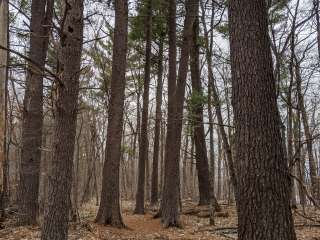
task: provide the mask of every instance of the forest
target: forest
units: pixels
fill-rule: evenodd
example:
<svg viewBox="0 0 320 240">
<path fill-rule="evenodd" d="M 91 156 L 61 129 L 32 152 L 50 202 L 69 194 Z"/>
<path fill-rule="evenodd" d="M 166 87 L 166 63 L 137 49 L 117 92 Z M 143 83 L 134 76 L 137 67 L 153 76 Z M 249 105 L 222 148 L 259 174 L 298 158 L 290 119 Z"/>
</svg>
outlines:
<svg viewBox="0 0 320 240">
<path fill-rule="evenodd" d="M 243 240 L 320 240 L 320 0 L 0 0 L 0 240 Z"/>
</svg>

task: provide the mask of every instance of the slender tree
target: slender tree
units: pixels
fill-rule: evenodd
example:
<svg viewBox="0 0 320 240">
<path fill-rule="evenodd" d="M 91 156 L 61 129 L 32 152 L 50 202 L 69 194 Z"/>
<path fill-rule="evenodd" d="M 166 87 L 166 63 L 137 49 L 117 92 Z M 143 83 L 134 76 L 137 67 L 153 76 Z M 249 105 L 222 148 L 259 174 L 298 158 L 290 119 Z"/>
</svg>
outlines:
<svg viewBox="0 0 320 240">
<path fill-rule="evenodd" d="M 151 194 L 151 205 L 155 205 L 158 201 L 158 183 L 159 178 L 158 173 L 159 161 L 160 139 L 161 121 L 162 117 L 162 113 L 161 109 L 162 103 L 163 80 L 163 58 L 164 60 L 163 53 L 164 42 L 163 38 L 161 38 L 159 44 L 158 61 L 157 65 L 158 69 L 158 72 L 156 96 L 156 117 L 155 122 L 154 139 L 153 162 L 152 167 L 152 171 Z"/>
<path fill-rule="evenodd" d="M 115 24 L 113 54 L 111 84 L 111 95 L 108 115 L 109 119 L 107 131 L 105 164 L 104 162 L 102 188 L 100 205 L 96 219 L 97 222 L 103 224 L 109 224 L 118 227 L 124 227 L 124 225 L 120 210 L 120 203 L 119 174 L 121 150 L 122 132 L 125 91 L 125 82 L 127 45 L 128 27 L 128 0 L 117 0 L 115 3 L 115 12 L 116 10 Z"/>
<path fill-rule="evenodd" d="M 81 57 L 83 41 L 83 0 L 68 0 L 63 3 L 63 10 L 65 18 L 62 22 L 59 51 L 59 67 L 58 72 L 60 77 L 57 86 L 57 95 L 55 103 L 55 116 L 53 142 L 53 156 L 51 166 L 51 174 L 48 183 L 48 202 L 45 208 L 41 240 L 68 240 L 68 220 L 71 207 L 71 202 L 70 198 L 72 185 L 73 159 L 74 154 L 76 130 L 79 87 L 79 80 L 81 69 Z"/>
<path fill-rule="evenodd" d="M 194 131 L 194 135 L 196 158 L 196 166 L 198 174 L 199 198 L 199 205 L 208 205 L 210 201 L 210 186 L 209 167 L 207 153 L 207 149 L 205 139 L 205 135 L 203 119 L 203 92 L 201 82 L 200 73 L 199 50 L 200 48 L 198 39 L 199 25 L 199 21 L 197 17 L 193 25 L 193 34 L 191 52 L 190 61 L 190 65 L 192 85 L 192 115 Z"/>
<path fill-rule="evenodd" d="M 283 147 L 280 130 L 281 126 L 279 112 L 277 108 L 275 79 L 273 73 L 272 58 L 268 33 L 268 18 L 266 1 L 254 0 L 230 0 L 229 5 L 229 20 L 232 78 L 235 136 L 235 148 L 237 163 L 237 178 L 239 183 L 236 188 L 238 220 L 238 236 L 240 240 L 259 240 L 263 239 L 272 240 L 295 240 L 296 238 L 290 204 L 290 182 L 289 171 Z"/>
<path fill-rule="evenodd" d="M 26 85 L 24 100 L 22 131 L 22 141 L 21 158 L 19 192 L 19 220 L 20 224 L 36 224 L 38 212 L 39 179 L 40 175 L 41 148 L 42 142 L 43 112 L 43 79 L 45 63 L 48 48 L 49 34 L 53 9 L 53 0 L 33 0 L 31 7 L 30 38 L 30 48 L 29 57 L 32 62 L 29 62 L 27 70 Z"/>
<path fill-rule="evenodd" d="M 5 188 L 6 190 L 6 181 L 5 177 L 6 177 L 5 171 L 6 153 L 6 96 L 7 88 L 6 90 L 8 71 L 7 65 L 8 63 L 8 51 L 4 49 L 0 49 L 0 219 L 4 218 L 4 202 L 6 193 Z M 5 47 L 3 48 L 8 48 L 8 0 L 0 0 L 0 46 Z"/>
<path fill-rule="evenodd" d="M 151 60 L 152 28 L 152 0 L 147 0 L 146 3 L 147 14 L 147 18 L 145 24 L 145 35 L 146 41 L 145 56 L 144 81 L 143 104 L 142 114 L 141 131 L 141 136 L 139 146 L 139 151 L 138 182 L 136 198 L 136 202 L 135 213 L 138 214 L 144 214 L 145 187 L 145 172 L 150 170 L 146 168 L 146 161 L 148 161 L 148 149 L 149 145 L 148 136 L 148 126 L 149 92 L 150 78 L 151 64 Z"/>
</svg>

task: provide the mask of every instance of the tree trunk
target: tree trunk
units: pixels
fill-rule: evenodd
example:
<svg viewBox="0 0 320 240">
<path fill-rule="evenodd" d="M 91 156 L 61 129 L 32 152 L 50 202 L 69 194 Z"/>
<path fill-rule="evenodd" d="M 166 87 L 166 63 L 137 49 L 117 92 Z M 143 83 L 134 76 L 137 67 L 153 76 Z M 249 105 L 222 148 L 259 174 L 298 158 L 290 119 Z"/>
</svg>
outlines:
<svg viewBox="0 0 320 240">
<path fill-rule="evenodd" d="M 72 183 L 73 161 L 75 143 L 79 87 L 79 83 L 83 37 L 83 1 L 75 0 L 68 0 L 63 7 L 66 15 L 64 24 L 62 30 L 62 35 L 60 40 L 59 59 L 59 68 L 58 70 L 60 74 L 59 83 L 57 83 L 57 98 L 55 104 L 55 116 L 52 165 L 52 171 L 49 179 L 48 194 L 48 204 L 45 210 L 41 240 L 67 240 L 68 236 L 68 220 L 71 206 L 71 199 L 70 199 Z"/>
<path fill-rule="evenodd" d="M 151 205 L 153 205 L 157 204 L 158 200 L 158 183 L 159 179 L 158 174 L 159 159 L 160 141 L 160 135 L 161 125 L 162 113 L 161 109 L 162 103 L 163 79 L 163 45 L 164 40 L 160 39 L 159 47 L 158 64 L 158 75 L 156 95 L 156 117 L 155 121 L 154 142 L 153 161 L 152 168 L 151 201 Z"/>
<path fill-rule="evenodd" d="M 281 125 L 279 113 L 277 108 L 275 79 L 273 73 L 272 58 L 268 36 L 268 20 L 266 2 L 257 0 L 231 0 L 229 7 L 229 18 L 232 80 L 235 134 L 235 148 L 237 163 L 238 184 L 236 189 L 238 220 L 238 234 L 239 240 L 296 240 L 290 204 L 290 182 L 289 171 L 281 139 Z"/>
<path fill-rule="evenodd" d="M 294 137 L 295 159 L 294 159 L 296 166 L 296 170 L 297 176 L 301 182 L 302 183 L 299 183 L 298 188 L 300 203 L 302 205 L 303 209 L 305 208 L 306 200 L 306 196 L 304 188 L 301 184 L 305 184 L 304 167 L 305 164 L 304 155 L 302 152 L 301 133 L 301 119 L 299 110 L 298 110 L 295 117 L 294 118 L 294 129 L 293 133 Z"/>
<path fill-rule="evenodd" d="M 145 187 L 145 177 L 146 171 L 149 171 L 149 169 L 146 169 L 146 161 L 148 161 L 148 148 L 149 144 L 148 137 L 148 117 L 149 95 L 150 76 L 151 64 L 151 55 L 152 33 L 152 0 L 148 0 L 146 4 L 147 4 L 147 15 L 145 27 L 146 46 L 145 53 L 146 58 L 145 63 L 144 83 L 143 102 L 142 116 L 141 127 L 141 135 L 139 147 L 139 152 L 138 181 L 136 199 L 136 204 L 134 214 L 144 214 Z"/>
<path fill-rule="evenodd" d="M 33 63 L 28 63 L 24 103 L 22 129 L 22 141 L 21 160 L 19 190 L 19 222 L 21 225 L 36 224 L 38 213 L 38 201 L 39 185 L 40 169 L 41 153 L 42 137 L 43 115 L 43 77 L 49 39 L 49 35 L 53 9 L 53 0 L 33 0 L 31 7 L 31 18 L 30 29 L 31 33 L 30 40 L 30 50 L 29 57 Z"/>
<path fill-rule="evenodd" d="M 169 0 L 168 18 L 169 36 L 169 66 L 168 89 L 168 118 L 165 163 L 165 173 L 163 199 L 161 209 L 162 224 L 166 227 L 175 226 L 179 226 L 179 215 L 178 211 L 180 182 L 179 177 L 179 164 L 181 139 L 182 125 L 183 110 L 185 90 L 186 80 L 188 69 L 189 53 L 191 44 L 192 28 L 197 9 L 196 10 L 197 0 L 188 0 L 186 3 L 186 15 L 183 33 L 183 39 L 179 69 L 178 79 L 176 83 L 176 1 Z"/>
<path fill-rule="evenodd" d="M 109 113 L 108 112 L 109 120 L 107 131 L 106 153 L 106 157 L 104 165 L 101 198 L 99 210 L 96 219 L 97 222 L 103 224 L 109 224 L 118 227 L 124 227 L 124 225 L 120 210 L 120 202 L 119 177 L 120 163 L 123 117 L 125 90 L 125 82 L 127 45 L 128 29 L 128 0 L 116 0 L 115 5 L 116 13 L 114 38 L 113 55 L 111 85 L 111 93 Z"/>
<path fill-rule="evenodd" d="M 7 97 L 6 99 L 7 92 L 6 85 L 7 87 L 8 67 L 7 68 L 8 60 L 8 51 L 0 49 L 0 221 L 4 216 L 4 209 L 5 201 L 4 203 L 6 193 L 5 188 L 6 190 L 6 173 L 5 175 L 6 168 L 5 166 L 7 161 L 6 156 L 6 105 Z M 8 0 L 0 0 L 0 45 L 4 47 L 4 48 L 8 48 Z"/>
<path fill-rule="evenodd" d="M 198 42 L 199 28 L 199 21 L 197 17 L 193 25 L 193 31 L 192 44 L 190 56 L 190 65 L 192 85 L 192 96 L 194 101 L 192 101 L 192 117 L 193 121 L 194 133 L 196 156 L 196 166 L 198 174 L 199 197 L 199 205 L 208 205 L 210 201 L 210 189 L 209 168 L 207 155 L 207 151 L 205 139 L 205 135 L 203 119 L 203 93 L 201 84 L 199 58 L 199 46 Z"/>
</svg>

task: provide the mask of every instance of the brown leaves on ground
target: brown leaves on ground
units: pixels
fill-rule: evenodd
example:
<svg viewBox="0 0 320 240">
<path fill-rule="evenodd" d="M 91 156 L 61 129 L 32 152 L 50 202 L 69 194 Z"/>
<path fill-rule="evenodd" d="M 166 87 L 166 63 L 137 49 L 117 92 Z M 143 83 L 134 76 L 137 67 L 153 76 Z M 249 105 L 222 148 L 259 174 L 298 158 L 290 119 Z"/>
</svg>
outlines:
<svg viewBox="0 0 320 240">
<path fill-rule="evenodd" d="M 107 226 L 97 224 L 93 222 L 98 207 L 89 204 L 84 206 L 81 212 L 81 219 L 79 223 L 75 224 L 70 224 L 69 239 L 72 240 L 190 240 L 194 239 L 199 240 L 225 240 L 236 239 L 237 233 L 237 219 L 234 206 L 222 205 L 222 212 L 216 214 L 215 222 L 216 226 L 209 226 L 209 221 L 206 217 L 209 211 L 208 207 L 199 207 L 190 202 L 184 202 L 182 214 L 181 218 L 183 226 L 181 229 L 174 228 L 164 229 L 161 224 L 160 219 L 153 219 L 155 208 L 148 208 L 148 213 L 145 215 L 132 215 L 133 206 L 132 202 L 123 202 L 123 216 L 127 229 L 118 229 Z M 295 222 L 297 235 L 299 240 L 320 240 L 320 212 L 313 209 L 309 208 L 304 215 L 301 211 L 295 213 Z M 36 240 L 40 239 L 40 227 L 15 227 L 15 220 L 11 218 L 3 224 L 4 228 L 0 230 L 0 239 L 13 240 Z"/>
</svg>

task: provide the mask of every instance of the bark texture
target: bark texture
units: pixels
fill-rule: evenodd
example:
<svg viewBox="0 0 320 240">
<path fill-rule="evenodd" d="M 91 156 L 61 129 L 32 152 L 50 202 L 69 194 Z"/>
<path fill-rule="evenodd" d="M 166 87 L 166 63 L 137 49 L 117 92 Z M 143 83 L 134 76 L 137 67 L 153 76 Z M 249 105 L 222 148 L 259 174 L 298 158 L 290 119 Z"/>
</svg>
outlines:
<svg viewBox="0 0 320 240">
<path fill-rule="evenodd" d="M 63 9 L 65 13 L 65 20 L 62 27 L 58 58 L 59 58 L 59 72 L 60 80 L 57 86 L 57 97 L 55 103 L 55 116 L 54 131 L 52 168 L 48 183 L 48 202 L 45 209 L 41 240 L 68 240 L 68 220 L 71 207 L 71 199 L 70 199 L 72 183 L 73 161 L 75 143 L 77 116 L 77 111 L 79 88 L 79 83 L 83 37 L 83 1 L 79 0 L 68 0 L 64 2 Z"/>
<path fill-rule="evenodd" d="M 268 34 L 267 9 L 265 1 L 255 0 L 231 0 L 229 7 L 229 17 L 232 75 L 233 98 L 235 133 L 235 148 L 237 163 L 238 184 L 236 189 L 238 218 L 238 234 L 239 240 L 296 240 L 290 204 L 290 182 L 289 171 L 283 147 L 280 129 L 281 125 L 279 113 L 277 108 L 275 79 L 273 75 L 272 59 Z"/>
<path fill-rule="evenodd" d="M 100 205 L 96 219 L 96 222 L 103 224 L 107 224 L 118 227 L 124 227 L 120 209 L 120 203 L 119 174 L 120 166 L 121 146 L 122 136 L 123 116 L 125 92 L 125 84 L 126 60 L 127 48 L 128 26 L 128 0 L 116 0 L 115 5 L 116 13 L 114 39 L 111 84 L 111 95 L 109 108 L 106 147 L 106 157 L 104 165 L 103 174 L 101 198 Z"/>
<path fill-rule="evenodd" d="M 24 101 L 22 129 L 22 143 L 21 158 L 19 190 L 19 222 L 21 225 L 36 224 L 38 213 L 39 178 L 40 174 L 41 149 L 42 141 L 43 113 L 43 79 L 46 56 L 48 47 L 50 26 L 52 17 L 53 7 L 53 0 L 33 0 L 31 7 L 30 38 L 30 48 L 29 57 L 32 62 L 28 64 Z"/>
</svg>

